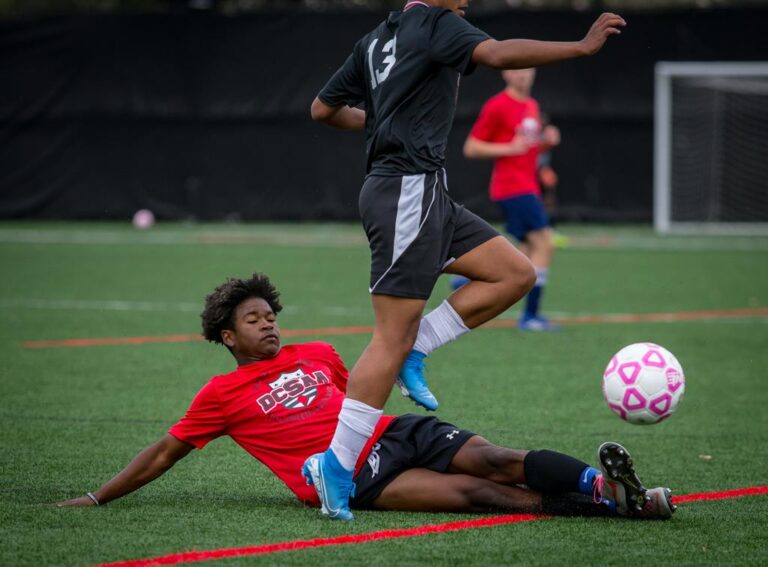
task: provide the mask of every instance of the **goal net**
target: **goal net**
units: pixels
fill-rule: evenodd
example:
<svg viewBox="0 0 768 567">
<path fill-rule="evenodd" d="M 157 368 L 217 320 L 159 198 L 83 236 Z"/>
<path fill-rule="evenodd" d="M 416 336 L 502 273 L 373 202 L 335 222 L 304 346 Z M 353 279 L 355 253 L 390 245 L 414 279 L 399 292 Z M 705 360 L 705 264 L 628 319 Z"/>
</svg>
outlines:
<svg viewBox="0 0 768 567">
<path fill-rule="evenodd" d="M 768 233 L 768 63 L 735 63 L 719 62 L 663 63 L 656 64 L 655 80 L 654 205 L 654 226 L 658 232 Z"/>
</svg>

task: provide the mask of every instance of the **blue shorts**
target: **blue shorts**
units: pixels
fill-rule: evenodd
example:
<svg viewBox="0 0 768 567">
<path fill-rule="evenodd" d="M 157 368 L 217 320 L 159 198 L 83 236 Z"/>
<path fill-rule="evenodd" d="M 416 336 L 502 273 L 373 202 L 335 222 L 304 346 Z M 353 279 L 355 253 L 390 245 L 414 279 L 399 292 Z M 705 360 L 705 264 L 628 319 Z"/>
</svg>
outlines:
<svg viewBox="0 0 768 567">
<path fill-rule="evenodd" d="M 501 200 L 497 202 L 504 215 L 507 232 L 520 241 L 525 241 L 526 237 L 529 232 L 546 228 L 550 225 L 549 219 L 539 195 L 527 194 L 519 196 Z"/>
</svg>

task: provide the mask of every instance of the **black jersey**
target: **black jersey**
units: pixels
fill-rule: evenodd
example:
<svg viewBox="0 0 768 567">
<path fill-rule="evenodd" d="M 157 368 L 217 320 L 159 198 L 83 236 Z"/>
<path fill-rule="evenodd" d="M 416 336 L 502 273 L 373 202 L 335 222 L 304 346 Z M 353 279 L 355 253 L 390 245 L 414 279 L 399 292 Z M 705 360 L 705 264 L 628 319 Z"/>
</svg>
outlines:
<svg viewBox="0 0 768 567">
<path fill-rule="evenodd" d="M 352 53 L 317 96 L 328 106 L 364 106 L 366 112 L 367 172 L 379 175 L 407 175 L 434 171 L 444 166 L 447 139 L 454 117 L 460 74 L 470 74 L 476 66 L 470 60 L 475 47 L 490 37 L 449 10 L 418 5 L 407 10 L 392 12 L 384 22 L 357 42 Z"/>
</svg>

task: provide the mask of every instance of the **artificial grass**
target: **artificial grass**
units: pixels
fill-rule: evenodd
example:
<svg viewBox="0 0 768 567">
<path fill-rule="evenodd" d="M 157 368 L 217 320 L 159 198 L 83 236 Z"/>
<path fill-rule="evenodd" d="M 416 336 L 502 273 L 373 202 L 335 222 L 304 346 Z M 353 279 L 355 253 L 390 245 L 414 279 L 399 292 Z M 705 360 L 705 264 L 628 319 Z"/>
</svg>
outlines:
<svg viewBox="0 0 768 567">
<path fill-rule="evenodd" d="M 8 565 L 80 565 L 157 555 L 191 549 L 231 547 L 422 525 L 472 517 L 464 515 L 361 512 L 353 524 L 331 523 L 299 504 L 269 472 L 227 438 L 192 454 L 162 478 L 134 494 L 101 509 L 55 509 L 44 504 L 95 489 L 168 429 L 211 375 L 231 370 L 234 362 L 224 349 L 201 342 L 77 348 L 26 349 L 23 340 L 196 333 L 203 296 L 226 277 L 265 271 L 281 289 L 286 309 L 280 318 L 283 329 L 371 324 L 367 285 L 368 252 L 355 227 L 302 225 L 167 227 L 143 234 L 112 225 L 7 223 L 0 226 L 0 359 L 1 484 L 0 489 L 0 563 Z M 558 334 L 523 334 L 513 329 L 480 329 L 429 357 L 429 380 L 442 405 L 439 416 L 510 447 L 559 449 L 593 463 L 597 444 L 609 438 L 625 443 L 635 456 L 640 476 L 649 485 L 668 484 L 681 494 L 768 484 L 768 393 L 763 372 L 768 365 L 768 320 L 764 317 L 699 321 L 567 326 Z M 768 497 L 685 504 L 672 521 L 663 523 L 564 518 L 416 538 L 220 561 L 222 565 L 297 563 L 601 565 L 641 561 L 648 564 L 761 564 L 767 551 Z M 544 302 L 545 310 L 562 313 L 643 313 L 768 306 L 768 260 L 764 239 L 740 240 L 731 250 L 720 240 L 660 239 L 646 230 L 598 228 L 594 235 L 614 237 L 612 246 L 592 246 L 585 228 L 574 231 L 588 244 L 559 251 Z M 677 414 L 661 425 L 641 427 L 622 423 L 602 402 L 599 380 L 611 354 L 627 343 L 652 340 L 675 352 L 687 373 L 686 395 Z M 350 367 L 367 342 L 365 334 L 287 339 L 283 342 L 320 339 L 332 341 Z M 33 236 L 42 229 L 57 231 L 52 242 L 25 242 L 8 234 Z M 388 414 L 417 411 L 397 394 L 388 402 Z M 447 282 L 440 281 L 432 305 L 447 295 Z M 633 234 L 644 246 L 631 246 Z"/>
</svg>

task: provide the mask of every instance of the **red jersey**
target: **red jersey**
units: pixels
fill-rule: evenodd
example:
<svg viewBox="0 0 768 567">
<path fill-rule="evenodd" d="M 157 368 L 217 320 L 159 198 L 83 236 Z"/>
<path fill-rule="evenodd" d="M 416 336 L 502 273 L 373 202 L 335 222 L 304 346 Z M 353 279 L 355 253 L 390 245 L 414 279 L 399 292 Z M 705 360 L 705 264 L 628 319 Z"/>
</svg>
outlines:
<svg viewBox="0 0 768 567">
<path fill-rule="evenodd" d="M 512 97 L 506 91 L 502 91 L 487 101 L 470 133 L 472 137 L 485 142 L 500 143 L 510 142 L 518 132 L 527 138 L 530 148 L 524 155 L 502 157 L 495 159 L 490 185 L 490 198 L 495 201 L 528 194 L 540 195 L 540 190 L 537 175 L 537 166 L 542 128 L 540 118 L 538 103 L 532 98 L 521 100 Z"/>
<path fill-rule="evenodd" d="M 315 489 L 307 484 L 301 473 L 302 464 L 312 454 L 326 450 L 334 434 L 346 387 L 348 371 L 330 343 L 314 342 L 283 347 L 276 357 L 239 367 L 232 373 L 213 377 L 198 393 L 184 417 L 168 431 L 171 435 L 200 449 L 219 436 L 228 435 L 240 446 L 265 465 L 287 485 L 301 501 L 313 505 L 319 505 Z M 395 417 L 383 416 L 378 423 L 373 436 L 368 442 L 357 464 L 356 471 L 362 466 L 371 448 Z"/>
</svg>

